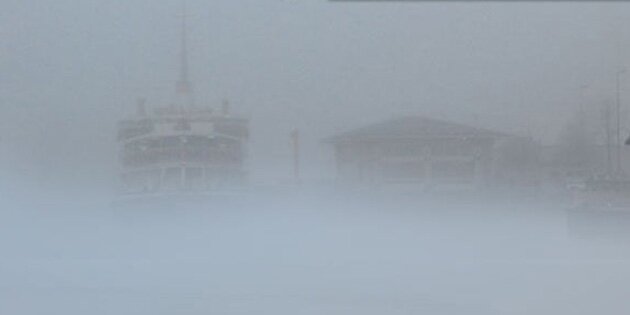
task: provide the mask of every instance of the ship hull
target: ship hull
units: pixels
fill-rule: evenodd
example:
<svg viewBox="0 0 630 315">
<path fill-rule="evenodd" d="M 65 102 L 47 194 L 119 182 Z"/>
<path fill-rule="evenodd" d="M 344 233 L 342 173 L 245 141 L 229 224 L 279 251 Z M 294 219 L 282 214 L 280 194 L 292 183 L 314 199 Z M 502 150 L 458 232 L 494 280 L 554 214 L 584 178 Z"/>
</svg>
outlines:
<svg viewBox="0 0 630 315">
<path fill-rule="evenodd" d="M 229 203 L 246 199 L 249 194 L 244 190 L 233 189 L 235 190 L 222 190 L 198 192 L 182 192 L 164 193 L 142 194 L 131 194 L 118 196 L 112 203 L 113 208 L 126 209 L 139 209 L 143 208 L 166 209 L 174 209 L 188 207 L 202 207 L 218 205 L 225 203 Z"/>
</svg>

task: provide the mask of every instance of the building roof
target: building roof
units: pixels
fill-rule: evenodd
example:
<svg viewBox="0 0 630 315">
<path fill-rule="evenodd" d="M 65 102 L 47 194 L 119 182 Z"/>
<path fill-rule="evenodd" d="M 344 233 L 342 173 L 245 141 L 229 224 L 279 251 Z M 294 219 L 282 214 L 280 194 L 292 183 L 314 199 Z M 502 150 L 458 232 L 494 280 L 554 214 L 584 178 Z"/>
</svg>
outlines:
<svg viewBox="0 0 630 315">
<path fill-rule="evenodd" d="M 449 137 L 495 138 L 508 136 L 505 134 L 485 129 L 429 118 L 418 116 L 408 116 L 400 118 L 393 119 L 378 123 L 372 124 L 342 133 L 325 139 L 326 142 L 335 143 L 351 141 L 390 139 L 438 138 Z"/>
</svg>

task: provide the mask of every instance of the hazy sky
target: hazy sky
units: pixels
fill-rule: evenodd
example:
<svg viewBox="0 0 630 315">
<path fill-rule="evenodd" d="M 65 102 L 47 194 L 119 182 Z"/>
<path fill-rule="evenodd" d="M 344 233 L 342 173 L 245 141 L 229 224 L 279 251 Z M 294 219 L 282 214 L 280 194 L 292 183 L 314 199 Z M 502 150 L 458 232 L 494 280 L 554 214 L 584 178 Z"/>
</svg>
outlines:
<svg viewBox="0 0 630 315">
<path fill-rule="evenodd" d="M 614 97 L 614 72 L 623 65 L 630 65 L 630 3 L 614 2 L 499 3 L 495 2 L 453 3 L 332 3 L 322 0 L 217 0 L 211 1 L 189 0 L 191 66 L 198 102 L 218 106 L 223 98 L 231 100 L 235 111 L 252 119 L 251 155 L 255 178 L 282 178 L 290 175 L 288 133 L 295 125 L 301 128 L 304 140 L 306 174 L 315 174 L 331 164 L 321 138 L 358 125 L 405 114 L 420 114 L 463 122 L 520 134 L 529 134 L 550 143 L 580 99 L 580 86 L 588 84 L 584 100 L 593 108 Z M 110 182 L 116 163 L 115 122 L 133 112 L 137 97 L 146 97 L 152 105 L 166 105 L 173 99 L 173 84 L 177 74 L 180 0 L 72 1 L 3 0 L 0 4 L 0 127 L 4 133 L 0 141 L 4 174 L 17 172 L 54 182 L 59 178 Z M 630 82 L 628 75 L 622 93 L 630 105 L 630 93 L 625 92 Z"/>
</svg>

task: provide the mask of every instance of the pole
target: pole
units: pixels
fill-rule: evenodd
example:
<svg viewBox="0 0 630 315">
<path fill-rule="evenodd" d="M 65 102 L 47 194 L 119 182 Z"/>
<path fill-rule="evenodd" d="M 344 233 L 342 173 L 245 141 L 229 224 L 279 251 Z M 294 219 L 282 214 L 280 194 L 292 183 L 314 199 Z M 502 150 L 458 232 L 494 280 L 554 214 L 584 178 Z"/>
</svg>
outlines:
<svg viewBox="0 0 630 315">
<path fill-rule="evenodd" d="M 605 121 L 606 143 L 607 163 L 606 167 L 607 171 L 607 175 L 610 176 L 612 173 L 612 166 L 611 141 L 610 118 L 610 112 L 611 112 L 609 104 L 605 104 L 604 113 L 605 117 Z"/>
<path fill-rule="evenodd" d="M 291 137 L 293 149 L 293 171 L 294 179 L 296 184 L 300 184 L 300 169 L 299 140 L 300 142 L 299 135 L 299 131 L 296 127 L 291 133 Z"/>
<path fill-rule="evenodd" d="M 621 139 L 621 125 L 620 121 L 621 111 L 621 106 L 620 85 L 621 75 L 627 71 L 624 69 L 620 69 L 622 70 L 617 71 L 616 80 L 616 136 L 615 140 L 616 158 L 616 171 L 617 175 L 621 175 L 622 171 L 621 162 L 621 145 L 620 147 Z"/>
<path fill-rule="evenodd" d="M 189 77 L 189 72 L 188 39 L 187 8 L 185 0 L 183 0 L 182 3 L 181 25 L 180 60 L 179 79 L 176 83 L 176 96 L 181 97 L 180 101 L 185 102 L 181 105 L 190 106 L 194 105 L 193 89 Z"/>
<path fill-rule="evenodd" d="M 585 84 L 584 84 L 580 86 L 580 94 L 579 107 L 579 111 L 580 119 L 582 120 L 586 118 L 585 107 L 585 93 L 589 86 Z M 580 122 L 583 123 L 583 121 Z"/>
</svg>

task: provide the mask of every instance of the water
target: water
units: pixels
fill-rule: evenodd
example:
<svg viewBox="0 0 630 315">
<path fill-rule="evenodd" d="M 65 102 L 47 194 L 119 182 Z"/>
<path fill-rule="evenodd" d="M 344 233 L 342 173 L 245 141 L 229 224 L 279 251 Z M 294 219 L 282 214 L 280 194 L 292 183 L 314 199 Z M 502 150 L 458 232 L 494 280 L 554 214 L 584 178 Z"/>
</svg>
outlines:
<svg viewBox="0 0 630 315">
<path fill-rule="evenodd" d="M 566 203 L 536 198 L 482 198 L 478 196 L 372 196 L 364 194 L 347 195 L 294 191 L 287 193 L 258 195 L 194 206 L 134 208 L 112 208 L 105 198 L 58 198 L 12 201 L 12 208 L 3 210 L 1 217 L 0 314 L 370 314 L 587 314 L 616 312 L 629 306 L 625 299 L 630 276 L 627 264 L 630 250 L 625 239 L 575 239 L 566 228 Z"/>
</svg>

